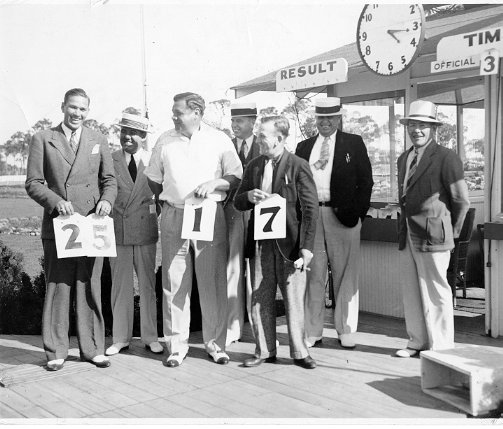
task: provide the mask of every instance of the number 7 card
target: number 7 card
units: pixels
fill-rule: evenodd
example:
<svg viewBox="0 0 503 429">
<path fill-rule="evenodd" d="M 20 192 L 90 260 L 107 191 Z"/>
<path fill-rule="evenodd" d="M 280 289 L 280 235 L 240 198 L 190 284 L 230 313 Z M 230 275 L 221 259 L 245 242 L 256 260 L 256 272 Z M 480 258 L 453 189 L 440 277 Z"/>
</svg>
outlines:
<svg viewBox="0 0 503 429">
<path fill-rule="evenodd" d="M 270 197 L 255 205 L 254 212 L 254 239 L 257 240 L 286 238 L 286 199 L 277 194 L 270 195 Z"/>
</svg>

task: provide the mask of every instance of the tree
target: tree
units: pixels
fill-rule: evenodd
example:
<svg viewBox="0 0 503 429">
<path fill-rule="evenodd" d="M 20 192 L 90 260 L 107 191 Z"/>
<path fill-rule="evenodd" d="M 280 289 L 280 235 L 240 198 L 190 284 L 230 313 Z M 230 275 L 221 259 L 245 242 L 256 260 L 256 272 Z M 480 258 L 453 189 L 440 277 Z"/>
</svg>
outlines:
<svg viewBox="0 0 503 429">
<path fill-rule="evenodd" d="M 298 124 L 304 139 L 314 136 L 317 132 L 316 124 L 316 120 L 310 112 L 312 105 L 310 99 L 296 98 L 294 102 L 289 104 L 283 109 L 281 113 L 285 115 L 290 119 L 292 119 Z"/>
<path fill-rule="evenodd" d="M 343 125 L 344 130 L 350 133 L 357 134 L 361 136 L 364 142 L 368 145 L 373 141 L 381 137 L 382 130 L 370 115 L 363 116 L 355 115 L 348 119 L 345 118 Z"/>
<path fill-rule="evenodd" d="M 4 154 L 7 156 L 11 155 L 20 161 L 16 169 L 18 174 L 23 173 L 25 170 L 28 156 L 29 146 L 32 137 L 35 133 L 49 128 L 53 125 L 49 119 L 45 118 L 38 121 L 29 130 L 23 131 L 18 131 L 11 136 L 5 143 L 3 147 Z"/>
<path fill-rule="evenodd" d="M 108 137 L 110 134 L 110 128 L 112 128 L 107 126 L 103 123 L 99 124 L 95 119 L 88 119 L 83 122 L 83 126 L 84 126 L 95 131 L 99 132 Z"/>
<path fill-rule="evenodd" d="M 232 137 L 232 133 L 230 129 L 230 125 L 227 113 L 231 104 L 230 100 L 226 99 L 219 99 L 209 103 L 205 110 L 204 117 L 204 122 L 211 126 L 220 130 L 226 133 L 230 137 Z"/>
</svg>

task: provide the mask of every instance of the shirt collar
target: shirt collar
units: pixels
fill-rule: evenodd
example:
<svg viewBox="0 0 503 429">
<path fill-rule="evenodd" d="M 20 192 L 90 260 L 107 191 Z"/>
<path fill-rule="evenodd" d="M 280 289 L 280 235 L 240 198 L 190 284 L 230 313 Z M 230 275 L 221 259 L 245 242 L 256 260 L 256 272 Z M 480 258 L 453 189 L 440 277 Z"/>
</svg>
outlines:
<svg viewBox="0 0 503 429">
<path fill-rule="evenodd" d="M 334 133 L 329 136 L 328 137 L 330 142 L 335 142 L 336 136 L 338 130 L 337 129 Z M 319 133 L 319 137 L 323 143 L 324 140 L 326 138 L 320 134 Z"/>
<path fill-rule="evenodd" d="M 72 130 L 65 125 L 63 121 L 61 124 L 61 126 L 66 137 L 69 142 L 72 132 L 73 134 L 73 130 Z M 82 132 L 82 127 L 80 127 L 74 132 L 76 133 L 75 135 L 77 142 L 80 141 L 80 137 Z"/>
</svg>

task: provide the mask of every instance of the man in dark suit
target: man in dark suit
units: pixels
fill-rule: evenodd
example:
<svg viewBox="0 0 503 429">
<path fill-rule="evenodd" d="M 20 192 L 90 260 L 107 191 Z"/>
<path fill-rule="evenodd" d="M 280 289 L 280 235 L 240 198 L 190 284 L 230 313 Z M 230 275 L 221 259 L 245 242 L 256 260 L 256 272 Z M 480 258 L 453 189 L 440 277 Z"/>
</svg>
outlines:
<svg viewBox="0 0 503 429">
<path fill-rule="evenodd" d="M 327 262 L 330 263 L 333 280 L 334 298 L 336 302 L 334 318 L 334 322 L 341 346 L 348 348 L 355 348 L 354 334 L 358 327 L 359 295 L 358 279 L 360 260 L 360 236 L 361 224 L 370 205 L 370 199 L 373 183 L 371 166 L 365 144 L 360 136 L 341 131 L 341 108 L 340 99 L 335 97 L 316 100 L 315 107 L 316 124 L 320 134 L 299 143 L 296 150 L 297 155 L 309 162 L 316 185 L 319 202 L 319 212 L 314 249 L 314 257 L 310 272 L 307 276 L 306 311 L 306 343 L 308 348 L 321 343 L 324 323 L 325 297 L 325 288 L 327 280 Z"/>
<path fill-rule="evenodd" d="M 249 277 L 249 262 L 244 257 L 245 238 L 247 234 L 247 226 L 249 218 L 249 213 L 236 210 L 233 203 L 236 188 L 229 193 L 224 205 L 224 209 L 227 225 L 229 248 L 227 267 L 228 313 L 227 328 L 227 345 L 241 338 L 245 316 L 245 311 L 248 311 L 248 316 L 251 320 L 251 285 Z M 244 170 L 248 162 L 259 155 L 259 148 L 253 131 L 257 115 L 257 110 L 255 102 L 235 103 L 231 105 L 231 124 L 234 135 L 233 143 L 242 164 Z"/>
<path fill-rule="evenodd" d="M 276 326 L 275 301 L 277 286 L 279 285 L 285 304 L 291 357 L 296 365 L 309 369 L 315 368 L 316 363 L 309 355 L 304 339 L 304 319 L 305 271 L 312 259 L 318 207 L 315 186 L 308 163 L 285 150 L 285 141 L 289 133 L 289 123 L 286 118 L 279 116 L 262 118 L 258 135 L 258 139 L 261 155 L 250 162 L 246 169 L 235 199 L 236 209 L 243 211 L 253 209 L 255 205 L 275 193 L 286 199 L 286 237 L 282 239 L 253 240 L 251 236 L 253 231 L 254 215 L 250 217 L 249 236 L 247 243 L 247 255 L 250 259 L 252 290 L 252 323 L 256 344 L 255 356 L 244 361 L 244 366 L 249 367 L 257 366 L 264 362 L 272 362 L 276 360 Z"/>
<path fill-rule="evenodd" d="M 155 285 L 156 245 L 158 238 L 158 227 L 156 206 L 153 194 L 148 184 L 147 176 L 142 173 L 149 162 L 151 153 L 144 149 L 149 128 L 149 120 L 139 114 L 124 113 L 118 124 L 121 128 L 120 137 L 121 148 L 112 154 L 118 189 L 118 195 L 113 208 L 113 214 L 117 254 L 117 258 L 110 258 L 112 277 L 111 301 L 113 316 L 113 343 L 106 351 L 107 356 L 114 355 L 128 348 L 133 333 L 134 309 L 133 267 L 137 274 L 140 299 L 140 331 L 141 339 L 147 349 L 156 354 L 163 354 L 163 346 L 158 342 Z"/>
<path fill-rule="evenodd" d="M 47 369 L 54 371 L 61 369 L 68 354 L 69 340 L 69 314 L 72 296 L 75 300 L 76 324 L 81 359 L 92 363 L 99 367 L 107 367 L 111 363 L 104 355 L 104 322 L 101 310 L 101 284 L 100 279 L 103 261 L 101 257 L 78 257 L 58 259 L 52 220 L 59 215 L 70 215 L 78 213 L 84 216 L 94 212 L 101 216 L 109 215 L 117 194 L 117 186 L 111 157 L 105 136 L 81 126 L 88 114 L 90 100 L 84 90 L 75 87 L 66 93 L 61 108 L 64 115 L 63 122 L 56 127 L 34 134 L 30 146 L 25 187 L 29 196 L 44 207 L 41 238 L 43 242 L 46 291 L 43 313 L 42 336 L 48 362 Z"/>
<path fill-rule="evenodd" d="M 398 159 L 398 178 L 401 215 L 398 223 L 399 249 L 405 251 L 410 262 L 403 268 L 411 272 L 402 283 L 405 319 L 409 340 L 406 348 L 396 352 L 396 356 L 406 358 L 416 355 L 422 350 L 438 350 L 454 348 L 454 323 L 452 293 L 447 278 L 447 270 L 450 259 L 450 252 L 454 247 L 454 241 L 458 238 L 469 206 L 468 191 L 465 181 L 462 161 L 454 151 L 436 144 L 436 129 L 443 123 L 437 120 L 437 106 L 429 101 L 417 100 L 410 104 L 409 115 L 399 121 L 405 125 L 412 144 Z"/>
</svg>

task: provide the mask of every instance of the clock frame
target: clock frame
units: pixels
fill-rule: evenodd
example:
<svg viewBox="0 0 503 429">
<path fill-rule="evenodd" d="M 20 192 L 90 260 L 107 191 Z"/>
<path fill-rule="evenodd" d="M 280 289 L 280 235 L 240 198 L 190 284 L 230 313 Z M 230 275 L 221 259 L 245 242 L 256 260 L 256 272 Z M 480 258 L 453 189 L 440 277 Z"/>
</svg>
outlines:
<svg viewBox="0 0 503 429">
<path fill-rule="evenodd" d="M 374 73 L 381 76 L 392 76 L 403 72 L 411 66 L 419 54 L 424 41 L 425 27 L 425 15 L 421 4 L 367 4 L 363 9 L 358 20 L 357 37 L 357 46 L 360 57 L 365 65 Z"/>
</svg>

